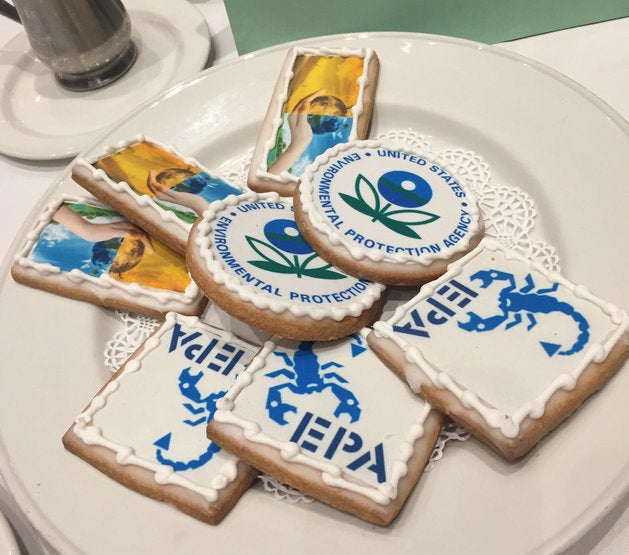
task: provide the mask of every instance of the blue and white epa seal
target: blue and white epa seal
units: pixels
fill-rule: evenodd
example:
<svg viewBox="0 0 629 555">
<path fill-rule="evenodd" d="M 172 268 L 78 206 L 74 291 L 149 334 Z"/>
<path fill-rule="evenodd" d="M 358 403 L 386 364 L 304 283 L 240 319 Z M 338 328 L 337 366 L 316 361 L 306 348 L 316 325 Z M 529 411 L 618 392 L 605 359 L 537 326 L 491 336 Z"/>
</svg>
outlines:
<svg viewBox="0 0 629 555">
<path fill-rule="evenodd" d="M 439 215 L 419 208 L 427 204 L 433 196 L 433 192 L 428 182 L 423 178 L 415 173 L 402 170 L 385 171 L 379 178 L 375 187 L 362 172 L 357 175 L 355 182 L 355 197 L 345 193 L 339 193 L 340 198 L 355 210 L 370 217 L 372 222 L 379 222 L 386 227 L 399 234 L 421 240 L 421 236 L 414 227 L 427 224 L 439 219 Z"/>
</svg>

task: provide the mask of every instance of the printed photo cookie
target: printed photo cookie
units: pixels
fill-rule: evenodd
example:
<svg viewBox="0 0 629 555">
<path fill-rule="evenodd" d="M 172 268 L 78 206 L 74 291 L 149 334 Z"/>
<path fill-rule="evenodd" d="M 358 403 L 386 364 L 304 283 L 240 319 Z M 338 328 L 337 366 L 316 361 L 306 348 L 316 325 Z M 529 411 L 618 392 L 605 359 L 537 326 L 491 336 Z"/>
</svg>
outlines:
<svg viewBox="0 0 629 555">
<path fill-rule="evenodd" d="M 337 144 L 367 137 L 372 113 L 380 63 L 374 51 L 367 49 L 291 48 L 288 53 L 275 86 L 254 150 L 247 183 L 251 189 L 258 192 L 276 191 L 283 196 L 291 196 L 298 181 L 306 166 L 327 149 Z"/>
<path fill-rule="evenodd" d="M 207 303 L 207 299 L 190 277 L 183 257 L 127 220 L 119 213 L 93 199 L 64 196 L 54 200 L 45 208 L 23 246 L 16 255 L 11 271 L 13 277 L 17 282 L 63 296 L 102 306 L 161 317 L 169 311 L 176 311 L 188 315 L 200 315 Z"/>
<path fill-rule="evenodd" d="M 591 394 L 604 386 L 621 366 L 629 353 L 628 316 L 625 312 L 595 297 L 584 287 L 573 283 L 489 239 L 484 239 L 477 249 L 452 265 L 444 276 L 424 286 L 416 297 L 398 309 L 389 320 L 375 323 L 368 339 L 370 345 L 392 369 L 435 408 L 447 414 L 504 456 L 511 459 L 523 456 L 542 438 L 572 414 Z"/>
<path fill-rule="evenodd" d="M 206 428 L 216 409 L 216 402 L 233 384 L 237 376 L 251 360 L 257 349 L 220 330 L 208 327 L 196 318 L 169 313 L 164 322 L 128 360 L 94 398 L 63 437 L 64 447 L 120 483 L 151 498 L 167 501 L 185 513 L 210 524 L 218 524 L 231 509 L 258 474 L 255 470 L 207 439 Z"/>
<path fill-rule="evenodd" d="M 302 235 L 321 257 L 351 275 L 390 285 L 418 285 L 435 278 L 445 272 L 447 265 L 475 247 L 481 239 L 483 231 L 482 219 L 473 194 L 443 163 L 434 161 L 423 155 L 374 141 L 357 141 L 332 148 L 318 158 L 305 172 L 294 196 L 295 218 Z"/>
<path fill-rule="evenodd" d="M 302 238 L 294 221 L 292 203 L 273 193 L 259 194 L 248 193 L 214 202 L 191 231 L 186 258 L 192 277 L 206 295 L 220 308 L 230 315 L 255 328 L 290 339 L 325 340 L 337 339 L 353 333 L 374 320 L 381 304 L 384 286 L 349 276 L 322 260 Z"/>
<path fill-rule="evenodd" d="M 184 255 L 188 236 L 191 226 L 213 200 L 221 199 L 230 194 L 239 194 L 241 190 L 227 183 L 223 178 L 204 168 L 193 158 L 185 157 L 166 146 L 141 136 L 108 151 L 94 162 L 78 157 L 72 169 L 72 177 L 80 185 L 96 197 L 117 210 L 131 221 L 180 253 Z"/>
<path fill-rule="evenodd" d="M 420 476 L 438 437 L 443 417 L 418 398 L 379 361 L 366 344 L 367 329 L 351 336 L 334 342 L 275 340 L 268 341 L 222 400 L 218 401 L 215 416 L 208 426 L 208 436 L 257 468 L 313 497 L 374 524 L 387 525 L 396 517 Z"/>
</svg>

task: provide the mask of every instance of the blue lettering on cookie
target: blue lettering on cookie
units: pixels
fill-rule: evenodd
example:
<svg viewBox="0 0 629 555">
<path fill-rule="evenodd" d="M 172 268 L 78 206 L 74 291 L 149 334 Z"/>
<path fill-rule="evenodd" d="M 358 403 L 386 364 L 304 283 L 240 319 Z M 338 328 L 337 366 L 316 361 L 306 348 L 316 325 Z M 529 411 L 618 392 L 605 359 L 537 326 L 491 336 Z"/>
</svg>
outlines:
<svg viewBox="0 0 629 555">
<path fill-rule="evenodd" d="M 378 484 L 387 481 L 383 442 L 376 444 L 373 448 L 365 447 L 363 438 L 359 433 L 337 424 L 330 420 L 314 414 L 310 412 L 306 412 L 298 423 L 289 441 L 299 444 L 301 448 L 312 453 L 322 452 L 325 459 L 338 461 L 341 457 L 346 460 L 342 464 L 347 468 L 354 471 L 364 467 L 375 474 Z"/>
<path fill-rule="evenodd" d="M 331 293 L 311 294 L 293 291 L 289 293 L 290 300 L 294 300 L 302 303 L 313 304 L 337 303 L 349 300 L 358 295 L 367 289 L 369 283 L 363 280 L 358 280 L 353 285 L 345 289 L 335 293 Z"/>
<path fill-rule="evenodd" d="M 351 153 L 336 161 L 324 170 L 322 177 L 320 181 L 320 186 L 329 188 L 329 186 L 336 173 L 343 167 L 361 159 L 360 153 Z"/>
<path fill-rule="evenodd" d="M 424 254 L 432 254 L 441 252 L 441 246 L 437 243 L 415 247 L 403 247 L 391 245 L 365 236 L 352 228 L 348 228 L 344 233 L 346 237 L 350 238 L 353 242 L 363 246 L 369 249 L 375 249 L 382 250 L 389 254 L 401 253 L 413 256 L 418 256 Z"/>
<path fill-rule="evenodd" d="M 469 230 L 469 226 L 472 222 L 468 212 L 464 209 L 462 209 L 460 215 L 459 220 L 456 227 L 452 231 L 446 239 L 444 239 L 444 247 L 451 247 L 455 245 L 459 240 L 465 238 Z M 467 206 L 467 204 L 463 202 L 463 206 Z"/>
<path fill-rule="evenodd" d="M 169 354 L 177 349 L 184 349 L 184 356 L 189 360 L 205 367 L 217 373 L 224 375 L 229 375 L 234 369 L 238 363 L 246 353 L 245 351 L 229 343 L 223 342 L 216 338 L 209 338 L 203 335 L 199 332 L 186 333 L 178 322 L 174 324 L 169 349 Z M 195 342 L 202 337 L 204 342 Z"/>
<path fill-rule="evenodd" d="M 478 292 L 468 285 L 462 283 L 456 279 L 451 279 L 439 287 L 432 296 L 425 300 L 426 306 L 422 305 L 423 310 L 421 314 L 419 308 L 415 308 L 409 312 L 408 318 L 393 326 L 394 331 L 419 337 L 430 338 L 429 325 L 439 326 L 445 323 L 478 296 Z"/>
</svg>

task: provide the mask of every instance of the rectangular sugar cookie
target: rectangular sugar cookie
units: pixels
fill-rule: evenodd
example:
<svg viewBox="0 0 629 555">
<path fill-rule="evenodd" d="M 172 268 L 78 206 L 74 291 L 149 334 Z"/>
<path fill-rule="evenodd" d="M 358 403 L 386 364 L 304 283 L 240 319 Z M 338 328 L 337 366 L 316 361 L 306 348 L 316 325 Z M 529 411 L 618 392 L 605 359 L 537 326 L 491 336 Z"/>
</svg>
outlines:
<svg viewBox="0 0 629 555">
<path fill-rule="evenodd" d="M 214 419 L 208 424 L 208 436 L 258 469 L 328 504 L 378 525 L 388 525 L 399 512 L 419 478 L 437 439 L 442 425 L 442 416 L 418 398 L 385 367 L 366 345 L 367 329 L 352 336 L 332 342 L 274 340 L 267 342 L 225 397 L 218 402 Z"/>
<path fill-rule="evenodd" d="M 169 313 L 164 323 L 145 342 L 100 391 L 63 437 L 65 447 L 109 476 L 126 486 L 152 498 L 169 502 L 187 514 L 207 523 L 216 524 L 226 515 L 257 475 L 256 471 L 207 439 L 205 429 L 215 409 L 216 400 L 222 396 L 255 353 L 255 348 L 220 330 L 211 328 L 195 318 Z"/>
<path fill-rule="evenodd" d="M 208 301 L 189 275 L 184 258 L 128 221 L 117 212 L 93 199 L 65 195 L 54 199 L 45 208 L 16 256 L 11 271 L 13 278 L 20 283 L 67 297 L 103 306 L 160 317 L 171 310 L 188 315 L 199 315 Z"/>
<path fill-rule="evenodd" d="M 380 357 L 420 395 L 507 458 L 517 458 L 526 454 L 539 440 L 572 414 L 590 394 L 603 387 L 623 363 L 629 353 L 628 318 L 625 312 L 595 297 L 584 286 L 578 286 L 486 237 L 475 250 L 451 265 L 444 276 L 424 286 L 415 298 L 398 308 L 390 319 L 376 323 L 367 341 Z"/>
<path fill-rule="evenodd" d="M 204 168 L 194 159 L 178 153 L 173 149 L 143 136 L 140 136 L 109 150 L 92 162 L 78 157 L 72 169 L 72 176 L 75 181 L 96 197 L 117 210 L 131 221 L 162 241 L 181 254 L 185 254 L 186 243 L 191 226 L 213 200 L 221 199 L 231 194 L 241 194 L 241 190 L 225 181 L 222 177 Z"/>
<path fill-rule="evenodd" d="M 277 192 L 283 196 L 291 196 L 304 168 L 327 149 L 339 143 L 366 138 L 371 120 L 379 69 L 379 63 L 376 53 L 369 49 L 295 48 L 288 51 L 275 86 L 254 150 L 248 178 L 248 187 L 257 192 Z"/>
</svg>

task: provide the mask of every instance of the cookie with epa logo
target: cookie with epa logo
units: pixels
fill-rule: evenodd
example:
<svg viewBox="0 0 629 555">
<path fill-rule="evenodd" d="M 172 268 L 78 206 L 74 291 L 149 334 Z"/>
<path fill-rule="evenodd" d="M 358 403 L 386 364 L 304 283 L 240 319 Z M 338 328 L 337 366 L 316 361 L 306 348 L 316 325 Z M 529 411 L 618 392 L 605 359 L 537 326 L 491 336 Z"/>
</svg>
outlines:
<svg viewBox="0 0 629 555">
<path fill-rule="evenodd" d="M 622 366 L 629 353 L 629 318 L 626 312 L 596 297 L 586 289 L 502 246 L 496 240 L 485 238 L 475 250 L 451 265 L 441 278 L 424 286 L 416 297 L 398 308 L 388 320 L 376 322 L 368 339 L 371 346 L 387 365 L 433 406 L 450 416 L 491 447 L 509 459 L 521 457 L 531 450 L 542 438 L 566 419 L 593 393 L 603 387 Z"/>
<path fill-rule="evenodd" d="M 67 449 L 120 483 L 151 498 L 167 501 L 189 515 L 210 524 L 218 524 L 232 508 L 257 475 L 257 471 L 207 439 L 205 428 L 215 411 L 217 401 L 233 384 L 237 375 L 253 357 L 257 349 L 228 333 L 203 324 L 198 318 L 169 313 L 164 322 L 138 349 L 123 366 L 96 395 L 62 438 Z"/>
<path fill-rule="evenodd" d="M 399 513 L 421 475 L 438 437 L 443 419 L 441 414 L 419 399 L 378 360 L 366 343 L 367 328 L 349 337 L 331 342 L 296 341 L 273 339 L 268 341 L 223 399 L 218 402 L 214 418 L 208 425 L 208 436 L 222 446 L 261 470 L 336 508 L 378 525 L 388 525 Z"/>
<path fill-rule="evenodd" d="M 482 239 L 483 227 L 481 216 L 472 192 L 447 164 L 433 155 L 390 147 L 378 141 L 357 141 L 330 148 L 307 168 L 294 195 L 295 219 L 302 234 L 322 258 L 351 275 L 390 285 L 418 285 L 437 277 L 445 271 L 448 264 L 471 250 Z"/>
<path fill-rule="evenodd" d="M 214 202 L 192 229 L 189 239 L 186 260 L 193 278 L 207 297 L 228 314 L 255 328 L 290 339 L 317 340 L 331 340 L 350 335 L 373 321 L 381 305 L 384 286 L 348 275 L 321 259 L 301 235 L 294 220 L 292 203 L 275 193 L 246 193 Z"/>
</svg>

